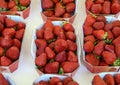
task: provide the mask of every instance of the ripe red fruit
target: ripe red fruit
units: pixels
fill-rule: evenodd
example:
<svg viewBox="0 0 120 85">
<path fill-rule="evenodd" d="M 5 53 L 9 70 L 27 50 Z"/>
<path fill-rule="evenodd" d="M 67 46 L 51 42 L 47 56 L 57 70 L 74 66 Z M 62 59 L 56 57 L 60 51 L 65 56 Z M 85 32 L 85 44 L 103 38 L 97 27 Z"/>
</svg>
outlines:
<svg viewBox="0 0 120 85">
<path fill-rule="evenodd" d="M 18 31 L 20 29 L 25 29 L 26 26 L 25 23 L 21 22 L 17 22 L 17 27 Z"/>
<path fill-rule="evenodd" d="M 3 66 L 9 66 L 12 62 L 8 57 L 4 56 L 3 55 L 0 59 L 0 65 Z"/>
<path fill-rule="evenodd" d="M 37 47 L 40 48 L 44 48 L 48 45 L 47 44 L 46 40 L 42 39 L 36 39 L 35 42 Z"/>
<path fill-rule="evenodd" d="M 0 48 L 0 57 L 3 55 L 4 51 L 4 50 L 1 46 Z"/>
<path fill-rule="evenodd" d="M 92 26 L 83 25 L 84 36 L 85 35 L 91 35 L 93 33 L 93 29 Z"/>
<path fill-rule="evenodd" d="M 69 84 L 67 85 L 80 85 L 75 81 L 71 81 L 67 83 Z"/>
<path fill-rule="evenodd" d="M 106 74 L 103 79 L 104 79 L 104 80 L 107 84 L 108 85 L 108 84 L 111 85 L 115 85 L 114 77 L 110 74 Z"/>
<path fill-rule="evenodd" d="M 106 23 L 106 18 L 103 16 L 97 16 L 96 21 L 101 22 L 101 21 L 105 23 Z"/>
<path fill-rule="evenodd" d="M 43 28 L 45 29 L 43 30 L 48 30 L 52 32 L 53 32 L 54 27 L 52 23 L 52 21 L 48 20 L 44 23 Z"/>
<path fill-rule="evenodd" d="M 66 32 L 65 34 L 67 39 L 72 40 L 70 41 L 75 41 L 76 40 L 76 36 L 74 32 Z"/>
<path fill-rule="evenodd" d="M 74 0 L 62 0 L 64 4 L 71 3 L 69 2 L 74 2 Z"/>
<path fill-rule="evenodd" d="M 46 40 L 50 40 L 54 38 L 54 36 L 53 32 L 48 30 L 44 30 L 44 39 Z"/>
<path fill-rule="evenodd" d="M 0 17 L 0 21 L 3 25 L 6 17 L 5 15 L 1 15 Z"/>
<path fill-rule="evenodd" d="M 44 10 L 47 9 L 52 8 L 54 5 L 52 1 L 50 0 L 42 0 L 42 7 Z"/>
<path fill-rule="evenodd" d="M 3 8 L 7 8 L 7 2 L 4 1 L 6 0 L 1 0 L 0 3 L 0 7 Z"/>
<path fill-rule="evenodd" d="M 71 51 L 69 51 L 68 54 L 68 61 L 70 61 L 77 62 L 78 60 L 77 56 L 75 55 L 76 54 Z"/>
<path fill-rule="evenodd" d="M 47 55 L 48 60 L 49 59 L 53 59 L 55 57 L 55 53 L 54 52 L 50 47 L 47 47 L 46 46 L 45 51 Z"/>
<path fill-rule="evenodd" d="M 120 20 L 116 20 L 112 22 L 114 28 L 115 27 L 120 27 Z"/>
<path fill-rule="evenodd" d="M 7 79 L 6 80 L 2 73 L 0 73 L 0 84 L 3 85 L 9 85 L 9 83 Z"/>
<path fill-rule="evenodd" d="M 91 12 L 95 14 L 100 14 L 102 10 L 102 5 L 100 4 L 93 4 L 91 8 Z"/>
<path fill-rule="evenodd" d="M 83 46 L 83 47 L 85 51 L 85 52 L 89 53 L 93 51 L 94 47 L 94 46 L 93 42 L 89 41 L 85 42 L 85 44 Z"/>
<path fill-rule="evenodd" d="M 15 38 L 13 40 L 13 45 L 17 47 L 18 47 L 19 50 L 21 48 L 21 44 L 20 40 L 19 40 Z"/>
<path fill-rule="evenodd" d="M 4 29 L 4 25 L 0 22 L 0 32 Z"/>
<path fill-rule="evenodd" d="M 50 17 L 52 17 L 54 13 L 52 10 L 47 10 L 42 12 L 45 16 Z"/>
<path fill-rule="evenodd" d="M 77 44 L 74 42 L 70 40 L 67 40 L 67 44 L 68 46 L 67 50 L 70 51 L 71 51 L 75 52 L 77 49 Z"/>
<path fill-rule="evenodd" d="M 13 20 L 9 18 L 5 18 L 5 23 L 6 27 L 10 28 L 11 27 L 15 27 L 16 26 L 16 22 Z"/>
<path fill-rule="evenodd" d="M 55 25 L 57 26 L 54 26 L 54 33 L 57 37 L 61 31 L 62 33 L 63 31 L 63 30 L 59 25 Z"/>
<path fill-rule="evenodd" d="M 92 5 L 94 4 L 93 0 L 87 0 L 85 4 L 86 4 L 87 11 L 88 10 L 90 10 Z"/>
<path fill-rule="evenodd" d="M 36 31 L 36 35 L 38 39 L 43 39 L 44 35 L 44 30 L 43 29 L 39 29 Z"/>
<path fill-rule="evenodd" d="M 57 85 L 57 83 L 61 81 L 60 78 L 56 77 L 52 77 L 49 82 L 49 85 Z"/>
<path fill-rule="evenodd" d="M 57 38 L 58 39 L 62 39 L 66 40 L 66 37 L 64 32 L 60 32 Z"/>
<path fill-rule="evenodd" d="M 8 3 L 8 8 L 10 9 L 14 7 L 15 5 L 16 7 L 16 2 L 12 0 L 10 0 Z"/>
<path fill-rule="evenodd" d="M 95 3 L 98 4 L 103 4 L 104 2 L 104 0 L 96 0 Z"/>
<path fill-rule="evenodd" d="M 63 84 L 63 85 L 67 85 L 68 83 L 69 82 L 74 80 L 70 77 L 68 77 L 64 79 Z"/>
<path fill-rule="evenodd" d="M 120 74 L 115 74 L 114 78 L 116 83 L 119 85 L 120 83 Z"/>
<path fill-rule="evenodd" d="M 59 0 L 51 0 L 55 3 L 59 2 Z"/>
<path fill-rule="evenodd" d="M 17 31 L 16 30 L 15 38 L 19 39 L 20 40 L 24 39 L 23 38 L 25 29 L 21 29 Z"/>
<path fill-rule="evenodd" d="M 25 7 L 29 6 L 31 1 L 29 0 L 19 0 L 19 1 L 22 6 L 27 6 Z"/>
<path fill-rule="evenodd" d="M 66 5 L 66 10 L 69 14 L 70 13 L 75 11 L 75 6 L 76 8 L 75 3 L 69 3 L 67 4 Z"/>
<path fill-rule="evenodd" d="M 112 29 L 113 28 L 113 24 L 111 23 L 106 23 L 104 27 L 104 30 L 107 31 Z"/>
<path fill-rule="evenodd" d="M 73 28 L 72 24 L 68 23 L 66 23 L 63 25 L 63 29 L 66 31 L 70 31 L 74 32 L 74 26 Z"/>
<path fill-rule="evenodd" d="M 111 8 L 110 10 L 111 4 L 111 2 L 109 1 L 104 1 L 102 9 L 102 13 L 105 14 L 110 14 L 111 12 Z"/>
<path fill-rule="evenodd" d="M 71 16 L 71 14 L 69 13 L 64 13 L 63 18 L 70 18 Z"/>
<path fill-rule="evenodd" d="M 84 42 L 90 41 L 94 43 L 95 41 L 95 37 L 93 35 L 89 35 L 85 37 L 84 38 Z"/>
<path fill-rule="evenodd" d="M 100 21 L 101 22 L 96 22 L 93 24 L 93 28 L 97 30 L 102 30 L 104 27 L 104 22 Z"/>
<path fill-rule="evenodd" d="M 120 13 L 120 4 L 118 3 L 113 3 L 111 6 L 111 12 L 114 14 L 118 13 L 119 11 Z"/>
<path fill-rule="evenodd" d="M 110 51 L 108 52 L 113 52 L 113 54 L 115 50 L 113 45 L 105 45 L 105 50 Z"/>
<path fill-rule="evenodd" d="M 117 37 L 120 35 L 120 27 L 115 27 L 112 29 L 112 32 L 116 38 Z"/>
</svg>

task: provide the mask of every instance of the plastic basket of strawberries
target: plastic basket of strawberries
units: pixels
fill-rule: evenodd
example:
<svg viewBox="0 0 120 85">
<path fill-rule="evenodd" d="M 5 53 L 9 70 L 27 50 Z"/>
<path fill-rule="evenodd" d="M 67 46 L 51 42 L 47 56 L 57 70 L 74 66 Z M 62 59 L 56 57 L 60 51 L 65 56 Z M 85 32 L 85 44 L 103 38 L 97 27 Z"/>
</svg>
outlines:
<svg viewBox="0 0 120 85">
<path fill-rule="evenodd" d="M 66 20 L 70 22 L 73 22 L 74 19 L 76 14 L 76 6 L 77 0 L 40 0 L 41 2 L 41 6 L 40 10 L 43 20 L 46 21 L 47 19 L 54 20 L 62 20 L 60 21 Z"/>
<path fill-rule="evenodd" d="M 120 23 L 119 19 L 116 18 L 111 16 L 103 17 L 105 16 L 97 16 L 87 15 L 86 19 L 83 26 L 83 35 L 84 37 L 82 42 L 84 42 L 83 47 L 84 51 L 83 52 L 83 59 L 85 64 L 88 69 L 89 70 L 94 73 L 99 72 L 116 71 L 120 70 L 119 69 L 120 63 L 120 54 L 119 50 L 120 50 L 119 44 L 120 38 Z"/>
<path fill-rule="evenodd" d="M 16 70 L 18 66 L 19 58 L 21 49 L 22 41 L 24 34 L 25 28 L 26 26 L 23 19 L 21 17 L 17 16 L 6 16 L 2 15 L 1 17 L 0 15 L 0 71 L 5 72 L 12 72 Z"/>
<path fill-rule="evenodd" d="M 85 4 L 86 2 L 86 9 L 88 13 L 88 11 L 94 14 L 101 15 L 99 14 L 106 15 L 114 15 L 120 12 L 120 1 L 118 0 L 86 0 Z"/>
<path fill-rule="evenodd" d="M 1 0 L 0 3 L 0 13 L 4 15 L 18 15 L 24 17 L 22 18 L 27 18 L 29 15 L 30 9 L 30 5 L 31 1 L 29 0 Z"/>
<path fill-rule="evenodd" d="M 48 20 L 48 21 L 38 27 L 35 31 L 33 37 L 32 46 L 31 51 L 32 55 L 35 59 L 36 70 L 41 74 L 45 73 L 54 74 L 66 74 L 71 75 L 71 73 L 75 72 L 79 66 L 79 58 L 77 57 L 81 56 L 79 54 L 78 48 L 80 51 L 78 39 L 76 35 L 77 35 L 77 33 L 73 26 L 69 23 L 64 23 L 61 21 L 54 21 L 52 22 Z"/>
</svg>

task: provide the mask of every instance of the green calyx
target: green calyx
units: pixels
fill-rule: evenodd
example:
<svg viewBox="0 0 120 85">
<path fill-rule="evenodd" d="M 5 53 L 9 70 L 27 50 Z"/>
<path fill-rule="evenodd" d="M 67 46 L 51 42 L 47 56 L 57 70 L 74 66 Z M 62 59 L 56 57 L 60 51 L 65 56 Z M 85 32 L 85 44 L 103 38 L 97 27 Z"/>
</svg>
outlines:
<svg viewBox="0 0 120 85">
<path fill-rule="evenodd" d="M 113 66 L 120 66 L 120 58 L 119 58 L 114 61 Z"/>
<path fill-rule="evenodd" d="M 108 33 L 106 31 L 102 39 L 104 40 L 108 37 Z"/>
<path fill-rule="evenodd" d="M 48 45 L 49 44 L 56 41 L 56 39 L 54 38 L 52 39 L 47 41 Z"/>
<path fill-rule="evenodd" d="M 105 39 L 107 40 L 104 40 L 106 44 L 112 44 L 112 39 L 108 40 L 110 39 Z"/>
<path fill-rule="evenodd" d="M 60 68 L 58 74 L 64 74 L 63 68 Z"/>
</svg>

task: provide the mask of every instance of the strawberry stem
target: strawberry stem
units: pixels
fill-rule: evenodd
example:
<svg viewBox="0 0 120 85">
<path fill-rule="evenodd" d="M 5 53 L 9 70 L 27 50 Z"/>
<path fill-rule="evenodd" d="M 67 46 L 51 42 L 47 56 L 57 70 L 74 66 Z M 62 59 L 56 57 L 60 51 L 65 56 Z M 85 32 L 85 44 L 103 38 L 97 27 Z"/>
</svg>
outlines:
<svg viewBox="0 0 120 85">
<path fill-rule="evenodd" d="M 58 74 L 64 74 L 63 68 L 60 68 Z"/>
</svg>

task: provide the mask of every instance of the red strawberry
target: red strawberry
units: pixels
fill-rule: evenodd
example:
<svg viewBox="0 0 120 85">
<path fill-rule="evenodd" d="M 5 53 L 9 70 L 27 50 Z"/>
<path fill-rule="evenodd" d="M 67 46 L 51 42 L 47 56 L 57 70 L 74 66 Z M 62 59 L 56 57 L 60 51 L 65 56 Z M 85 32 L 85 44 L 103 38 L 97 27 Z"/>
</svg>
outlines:
<svg viewBox="0 0 120 85">
<path fill-rule="evenodd" d="M 9 36 L 5 36 L 3 39 L 2 37 L 0 43 L 3 48 L 8 48 L 13 45 L 13 41 Z"/>
<path fill-rule="evenodd" d="M 101 54 L 104 50 L 105 42 L 104 41 L 100 41 L 94 48 L 94 50 L 93 50 L 96 55 L 101 55 Z"/>
<path fill-rule="evenodd" d="M 52 32 L 48 30 L 44 30 L 44 39 L 46 40 L 50 40 L 54 38 L 54 34 Z"/>
<path fill-rule="evenodd" d="M 64 32 L 60 32 L 57 39 L 62 39 L 66 40 L 65 33 Z"/>
<path fill-rule="evenodd" d="M 113 3 L 111 6 L 111 12 L 114 14 L 118 13 L 119 11 L 120 13 L 120 4 L 118 3 Z"/>
<path fill-rule="evenodd" d="M 95 3 L 98 4 L 103 4 L 104 2 L 104 0 L 96 0 Z"/>
<path fill-rule="evenodd" d="M 4 51 L 4 50 L 1 46 L 0 48 L 0 57 L 3 55 Z"/>
<path fill-rule="evenodd" d="M 115 27 L 112 29 L 112 32 L 116 38 L 117 37 L 120 35 L 120 27 Z"/>
<path fill-rule="evenodd" d="M 20 40 L 19 40 L 15 38 L 13 40 L 13 45 L 17 47 L 18 47 L 19 50 L 21 48 L 21 44 Z"/>
<path fill-rule="evenodd" d="M 107 32 L 106 32 L 103 30 L 95 30 L 94 29 L 93 34 L 98 40 L 106 39 L 108 35 Z"/>
<path fill-rule="evenodd" d="M 105 23 L 106 23 L 106 18 L 103 16 L 97 16 L 96 21 L 101 22 L 101 21 Z"/>
<path fill-rule="evenodd" d="M 58 82 L 57 81 L 57 85 L 63 85 L 62 81 Z"/>
<path fill-rule="evenodd" d="M 104 61 L 100 61 L 100 65 L 98 66 L 110 66 Z"/>
<path fill-rule="evenodd" d="M 98 66 L 100 62 L 100 60 L 96 58 L 96 56 L 92 54 L 88 54 L 85 56 L 85 60 L 89 63 L 94 66 Z"/>
<path fill-rule="evenodd" d="M 70 61 L 77 62 L 78 60 L 77 56 L 75 55 L 76 54 L 71 51 L 69 51 L 68 54 L 68 61 Z"/>
<path fill-rule="evenodd" d="M 9 48 L 6 52 L 6 56 L 11 59 L 14 60 L 18 59 L 19 57 L 20 52 L 18 48 L 15 46 L 13 46 Z"/>
<path fill-rule="evenodd" d="M 64 13 L 63 18 L 70 18 L 71 16 L 71 14 L 69 13 Z"/>
<path fill-rule="evenodd" d="M 16 22 L 13 20 L 9 18 L 5 18 L 5 23 L 6 27 L 9 27 L 7 28 L 12 27 L 16 26 Z"/>
<path fill-rule="evenodd" d="M 116 20 L 112 22 L 114 28 L 115 27 L 120 27 L 120 21 L 118 20 Z"/>
<path fill-rule="evenodd" d="M 16 2 L 12 0 L 10 0 L 8 3 L 8 8 L 10 9 L 14 7 L 15 5 L 16 7 Z"/>
<path fill-rule="evenodd" d="M 7 79 L 6 80 L 2 73 L 0 73 L 0 85 L 9 85 L 9 83 Z"/>
<path fill-rule="evenodd" d="M 103 79 L 104 79 L 104 80 L 107 84 L 108 85 L 115 85 L 114 77 L 110 74 L 106 74 Z"/>
<path fill-rule="evenodd" d="M 95 22 L 93 25 L 94 29 L 98 30 L 102 30 L 104 27 L 104 22 L 100 21 L 101 22 Z"/>
<path fill-rule="evenodd" d="M 17 22 L 17 27 L 18 31 L 20 29 L 25 29 L 26 26 L 25 23 L 21 22 Z"/>
<path fill-rule="evenodd" d="M 54 5 L 52 1 L 50 0 L 42 0 L 41 4 L 42 2 L 42 7 L 44 10 L 47 9 L 52 8 Z"/>
<path fill-rule="evenodd" d="M 48 47 L 49 47 L 53 50 L 54 50 L 55 44 L 55 42 L 53 42 L 49 44 Z"/>
<path fill-rule="evenodd" d="M 47 82 L 43 80 L 42 80 L 39 82 L 40 83 L 35 85 L 48 85 L 48 82 Z"/>
<path fill-rule="evenodd" d="M 19 0 L 19 3 L 23 6 L 27 6 L 25 7 L 29 6 L 31 1 L 29 0 L 24 0 L 26 1 L 23 0 Z"/>
<path fill-rule="evenodd" d="M 59 2 L 59 0 L 51 0 L 55 3 Z"/>
<path fill-rule="evenodd" d="M 100 4 L 93 4 L 91 8 L 91 12 L 95 14 L 100 14 L 102 10 L 102 5 Z"/>
<path fill-rule="evenodd" d="M 66 41 L 62 39 L 57 39 L 55 42 L 55 50 L 57 53 L 63 51 L 65 51 L 66 50 L 68 46 L 67 45 L 67 41 Z"/>
<path fill-rule="evenodd" d="M 19 39 L 20 40 L 24 39 L 23 38 L 25 29 L 21 29 L 17 31 L 16 30 L 15 38 Z"/>
<path fill-rule="evenodd" d="M 54 33 L 57 37 L 61 31 L 62 33 L 63 31 L 63 30 L 59 25 L 55 25 L 57 26 L 54 26 Z"/>
<path fill-rule="evenodd" d="M 72 24 L 68 23 L 66 23 L 63 25 L 63 29 L 66 31 L 70 31 L 74 32 L 74 26 L 73 28 Z"/>
<path fill-rule="evenodd" d="M 72 40 L 70 41 L 75 41 L 76 40 L 76 36 L 74 32 L 66 32 L 65 34 L 67 39 Z"/>
<path fill-rule="evenodd" d="M 3 66 L 9 66 L 12 62 L 10 59 L 5 56 L 2 56 L 0 59 L 0 63 L 1 61 L 0 65 Z"/>
<path fill-rule="evenodd" d="M 87 52 L 88 53 L 93 51 L 94 47 L 94 46 L 93 42 L 89 41 L 85 42 L 85 44 L 83 45 L 85 52 Z"/>
<path fill-rule="evenodd" d="M 94 4 L 93 0 L 87 0 L 85 4 L 86 4 L 87 11 L 88 10 L 90 10 L 92 5 Z"/>
<path fill-rule="evenodd" d="M 5 29 L 2 31 L 2 35 L 5 37 L 6 36 L 12 37 L 11 38 L 15 36 L 15 30 L 12 28 L 8 28 L 10 29 Z"/>
<path fill-rule="evenodd" d="M 85 35 L 91 35 L 93 31 L 93 28 L 91 26 L 83 25 L 84 36 Z"/>
<path fill-rule="evenodd" d="M 62 0 L 64 4 L 71 3 L 69 2 L 74 2 L 74 0 Z"/>
<path fill-rule="evenodd" d="M 47 20 L 43 26 L 44 30 L 48 30 L 52 32 L 54 27 L 52 23 L 52 21 L 48 20 Z"/>
<path fill-rule="evenodd" d="M 118 37 L 115 39 L 114 39 L 112 43 L 115 45 L 116 45 L 120 43 L 120 36 Z"/>
<path fill-rule="evenodd" d="M 69 3 L 67 4 L 66 5 L 66 10 L 69 14 L 70 13 L 75 11 L 75 6 L 76 8 L 75 3 Z"/>
<path fill-rule="evenodd" d="M 120 58 L 120 44 L 115 44 L 115 52 L 117 57 Z"/>
<path fill-rule="evenodd" d="M 108 40 L 113 39 L 114 39 L 114 37 L 113 33 L 109 30 L 110 31 L 107 31 L 108 36 L 107 37 Z"/>
<path fill-rule="evenodd" d="M 72 77 L 68 77 L 64 79 L 63 84 L 63 85 L 67 85 L 69 83 L 67 82 L 73 81 Z"/>
<path fill-rule="evenodd" d="M 105 45 L 105 50 L 109 51 L 114 53 L 114 46 L 112 45 Z"/>
<path fill-rule="evenodd" d="M 36 56 L 38 56 L 45 52 L 45 48 L 43 47 L 39 47 L 41 48 L 38 48 L 36 52 Z"/>
<path fill-rule="evenodd" d="M 107 84 L 99 75 L 95 75 L 92 81 L 92 85 L 107 85 Z"/>
<path fill-rule="evenodd" d="M 59 69 L 59 63 L 57 62 L 51 62 L 53 63 L 48 63 L 45 67 L 45 72 L 48 73 L 57 73 Z"/>
<path fill-rule="evenodd" d="M 46 46 L 45 51 L 47 55 L 48 60 L 49 59 L 53 59 L 55 57 L 55 53 L 54 52 L 50 47 L 47 47 Z"/>
<path fill-rule="evenodd" d="M 50 17 L 55 13 L 51 10 L 47 10 L 42 12 L 45 16 Z"/>
<path fill-rule="evenodd" d="M 49 82 L 49 85 L 57 85 L 57 83 L 61 81 L 60 78 L 56 77 L 52 77 Z"/>
<path fill-rule="evenodd" d="M 73 62 L 65 61 L 67 62 L 63 62 L 62 65 L 63 71 L 66 73 L 70 73 L 74 71 L 76 68 L 77 70 L 78 65 L 79 66 L 78 62 Z"/>
<path fill-rule="evenodd" d="M 102 13 L 105 14 L 110 14 L 111 12 L 110 8 L 111 6 L 111 2 L 109 1 L 104 1 L 102 9 Z"/>
<path fill-rule="evenodd" d="M 73 52 L 77 50 L 77 44 L 75 42 L 68 40 L 67 41 L 68 48 L 66 49 L 69 51 L 73 51 Z"/>
<path fill-rule="evenodd" d="M 44 35 L 44 33 L 43 29 L 39 29 L 36 31 L 36 35 L 38 39 L 43 39 Z"/>
<path fill-rule="evenodd" d="M 106 31 L 111 30 L 113 28 L 113 24 L 111 23 L 107 23 L 106 25 L 105 23 L 104 30 Z"/>
<path fill-rule="evenodd" d="M 36 39 L 35 42 L 38 48 L 46 48 L 47 44 L 46 40 L 42 39 Z"/>
<path fill-rule="evenodd" d="M 0 17 L 0 21 L 3 25 L 5 21 L 5 18 L 8 16 L 2 15 Z"/>
<path fill-rule="evenodd" d="M 4 25 L 0 22 L 0 32 L 4 29 Z"/>
<path fill-rule="evenodd" d="M 55 16 L 58 17 L 62 16 L 65 12 L 65 10 L 60 2 L 58 2 L 57 4 L 56 2 L 55 9 Z"/>
<path fill-rule="evenodd" d="M 40 67 L 45 66 L 47 62 L 47 57 L 45 53 L 40 54 L 42 55 L 37 56 L 35 60 L 35 64 Z"/>
<path fill-rule="evenodd" d="M 119 85 L 120 83 L 120 74 L 115 74 L 114 78 L 117 84 Z"/>
<path fill-rule="evenodd" d="M 14 7 L 9 10 L 11 11 L 18 11 L 18 7 L 16 6 L 14 6 Z"/>
<path fill-rule="evenodd" d="M 113 63 L 116 59 L 116 54 L 108 51 L 103 51 L 102 54 L 102 56 L 105 62 L 110 65 L 110 64 L 114 64 Z"/>
<path fill-rule="evenodd" d="M 84 42 L 90 41 L 94 43 L 95 41 L 95 37 L 93 35 L 89 35 L 85 37 L 84 38 Z"/>
<path fill-rule="evenodd" d="M 7 2 L 4 1 L 6 0 L 0 0 L 0 8 L 7 8 Z"/>
<path fill-rule="evenodd" d="M 67 55 L 65 51 L 61 51 L 63 52 L 60 52 L 56 55 L 55 60 L 60 63 L 63 62 L 65 62 L 67 59 Z"/>
<path fill-rule="evenodd" d="M 69 84 L 67 85 L 80 85 L 75 81 L 71 81 L 67 83 Z"/>
</svg>

